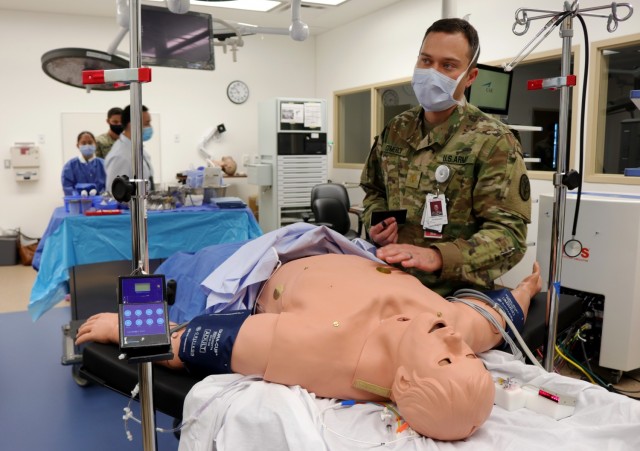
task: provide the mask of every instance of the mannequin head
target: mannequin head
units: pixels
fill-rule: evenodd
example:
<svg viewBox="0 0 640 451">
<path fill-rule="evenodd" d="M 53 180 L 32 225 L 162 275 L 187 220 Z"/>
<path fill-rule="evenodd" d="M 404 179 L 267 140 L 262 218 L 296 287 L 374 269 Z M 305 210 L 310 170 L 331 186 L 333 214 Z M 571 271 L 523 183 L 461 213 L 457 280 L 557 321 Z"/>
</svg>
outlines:
<svg viewBox="0 0 640 451">
<path fill-rule="evenodd" d="M 488 417 L 492 409 L 495 395 L 495 389 L 491 375 L 466 343 L 462 341 L 460 334 L 456 332 L 441 318 L 427 312 L 412 319 L 400 342 L 396 360 L 397 368 L 392 388 L 392 399 L 409 425 L 420 434 L 439 440 L 459 440 L 470 436 Z"/>
<path fill-rule="evenodd" d="M 227 176 L 232 176 L 236 173 L 237 169 L 237 165 L 234 159 L 230 156 L 224 156 L 222 158 L 220 166 L 221 168 Z"/>
</svg>

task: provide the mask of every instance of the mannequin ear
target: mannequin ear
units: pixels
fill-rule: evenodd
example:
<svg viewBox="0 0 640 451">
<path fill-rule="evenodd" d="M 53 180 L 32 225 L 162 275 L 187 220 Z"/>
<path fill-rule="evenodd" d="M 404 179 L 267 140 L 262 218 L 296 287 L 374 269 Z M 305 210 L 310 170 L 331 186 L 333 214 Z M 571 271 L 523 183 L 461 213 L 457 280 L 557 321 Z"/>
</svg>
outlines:
<svg viewBox="0 0 640 451">
<path fill-rule="evenodd" d="M 407 391 L 412 385 L 413 381 L 407 369 L 403 366 L 399 366 L 396 371 L 392 388 L 391 399 L 396 402 L 395 396 L 394 389 L 398 391 L 403 393 Z"/>
</svg>

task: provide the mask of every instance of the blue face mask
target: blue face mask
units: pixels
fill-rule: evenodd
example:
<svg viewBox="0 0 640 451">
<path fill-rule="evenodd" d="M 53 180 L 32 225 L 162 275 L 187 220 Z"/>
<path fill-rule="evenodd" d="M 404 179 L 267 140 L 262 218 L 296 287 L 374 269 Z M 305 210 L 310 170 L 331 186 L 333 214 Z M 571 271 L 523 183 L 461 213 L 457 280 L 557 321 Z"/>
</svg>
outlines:
<svg viewBox="0 0 640 451">
<path fill-rule="evenodd" d="M 142 139 L 143 141 L 147 141 L 151 139 L 153 135 L 153 128 L 151 127 L 144 127 L 142 131 Z"/>
<path fill-rule="evenodd" d="M 79 148 L 80 151 L 83 156 L 83 157 L 87 158 L 92 156 L 95 152 L 96 148 L 96 146 L 91 144 L 88 144 L 84 145 L 80 145 Z"/>
<path fill-rule="evenodd" d="M 452 79 L 432 68 L 415 68 L 412 80 L 412 86 L 417 99 L 426 112 L 438 112 L 447 110 L 456 105 L 464 105 L 464 101 L 458 101 L 453 97 L 458 85 L 469 69 L 471 62 L 466 70 L 459 75 L 456 79 Z M 474 56 L 471 61 L 473 62 L 477 56 L 479 51 L 479 46 Z"/>
</svg>

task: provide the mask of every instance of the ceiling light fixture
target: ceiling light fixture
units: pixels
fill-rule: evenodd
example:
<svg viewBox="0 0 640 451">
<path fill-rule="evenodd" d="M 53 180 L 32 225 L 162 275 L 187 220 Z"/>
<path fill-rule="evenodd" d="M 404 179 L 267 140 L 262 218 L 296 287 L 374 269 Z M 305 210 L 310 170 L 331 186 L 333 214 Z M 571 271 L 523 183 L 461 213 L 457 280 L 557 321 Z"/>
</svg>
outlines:
<svg viewBox="0 0 640 451">
<path fill-rule="evenodd" d="M 191 5 L 203 6 L 232 9 L 244 10 L 262 12 L 267 12 L 281 5 L 282 1 L 268 0 L 191 0 Z M 165 3 L 165 0 L 150 0 L 148 1 L 161 2 Z"/>
</svg>

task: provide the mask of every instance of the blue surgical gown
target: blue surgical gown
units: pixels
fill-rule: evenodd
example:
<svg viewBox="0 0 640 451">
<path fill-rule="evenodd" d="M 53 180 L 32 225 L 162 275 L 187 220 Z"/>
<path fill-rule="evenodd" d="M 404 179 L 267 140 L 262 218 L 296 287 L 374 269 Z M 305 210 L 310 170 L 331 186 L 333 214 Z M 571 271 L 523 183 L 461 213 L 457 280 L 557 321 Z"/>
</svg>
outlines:
<svg viewBox="0 0 640 451">
<path fill-rule="evenodd" d="M 81 183 L 94 183 L 99 194 L 105 190 L 106 174 L 103 158 L 96 157 L 86 163 L 77 156 L 67 162 L 63 167 L 61 179 L 64 192 L 65 195 L 72 195 L 76 184 Z"/>
</svg>

